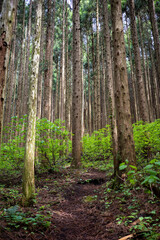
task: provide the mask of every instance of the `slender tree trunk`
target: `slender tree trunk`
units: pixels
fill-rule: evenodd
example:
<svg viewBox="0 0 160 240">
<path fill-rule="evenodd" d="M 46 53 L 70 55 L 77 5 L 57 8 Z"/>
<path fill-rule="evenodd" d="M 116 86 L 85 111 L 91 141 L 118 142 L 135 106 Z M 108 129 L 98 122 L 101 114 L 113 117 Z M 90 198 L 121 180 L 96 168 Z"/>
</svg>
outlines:
<svg viewBox="0 0 160 240">
<path fill-rule="evenodd" d="M 101 110 L 102 114 L 101 119 L 101 128 L 104 128 L 106 125 L 107 116 L 106 113 L 106 91 L 105 93 L 106 88 L 105 81 L 106 83 L 105 78 L 106 80 L 105 73 L 105 67 L 104 56 L 104 52 L 103 45 L 101 46 L 102 48 L 101 58 L 102 66 L 101 83 Z"/>
<path fill-rule="evenodd" d="M 111 5 L 112 25 L 113 33 L 114 65 L 114 70 L 115 92 L 115 97 L 116 115 L 117 119 L 118 139 L 118 152 L 119 156 L 118 163 L 116 167 L 116 174 L 119 174 L 119 167 L 118 167 L 121 162 L 125 162 L 127 158 L 130 165 L 136 165 L 136 160 L 134 144 L 133 139 L 133 133 L 131 119 L 129 95 L 128 83 L 127 74 L 126 59 L 123 28 L 122 15 L 121 4 L 121 0 L 112 0 Z"/>
<path fill-rule="evenodd" d="M 16 42 L 16 30 L 15 32 L 16 27 L 15 26 L 13 38 L 12 50 L 10 62 L 11 67 L 10 69 L 10 73 L 7 85 L 8 85 L 8 89 L 6 95 L 6 99 L 5 116 L 5 125 L 9 124 L 11 120 L 11 115 L 12 103 L 13 91 L 16 80 L 15 79 L 15 58 Z"/>
<path fill-rule="evenodd" d="M 10 47 L 11 43 L 12 33 L 14 27 L 15 21 L 16 12 L 17 2 L 16 0 L 4 0 L 1 8 L 1 12 L 0 31 L 0 144 L 1 142 L 2 135 L 3 121 L 3 117 L 4 97 L 4 93 L 8 67 L 9 57 Z"/>
<path fill-rule="evenodd" d="M 150 19 L 152 27 L 153 36 L 154 42 L 155 53 L 156 63 L 156 67 L 157 79 L 159 95 L 159 103 L 160 101 L 160 43 L 158 29 L 156 18 L 154 2 L 153 0 L 148 0 L 148 7 L 149 9 Z"/>
<path fill-rule="evenodd" d="M 145 87 L 142 72 L 141 67 L 141 63 L 139 47 L 137 31 L 135 16 L 135 11 L 134 0 L 129 0 L 130 10 L 131 29 L 131 33 L 132 37 L 133 45 L 135 60 L 136 77 L 137 81 L 138 91 L 138 96 L 140 112 L 141 119 L 144 121 L 149 121 L 149 115 L 147 101 L 145 90 Z"/>
<path fill-rule="evenodd" d="M 90 72 L 90 68 L 89 53 L 89 38 L 87 35 L 87 56 L 88 72 L 88 126 L 89 134 L 90 136 L 92 132 L 92 128 L 91 115 L 91 85 Z"/>
<path fill-rule="evenodd" d="M 159 97 L 158 87 L 157 84 L 158 86 L 157 81 L 157 77 L 156 72 L 154 59 L 153 54 L 149 43 L 149 51 L 151 64 L 152 68 L 151 69 L 151 86 L 152 96 L 153 102 L 153 106 L 155 110 L 156 119 L 157 118 L 159 118 L 160 116 L 160 112 Z"/>
<path fill-rule="evenodd" d="M 57 58 L 57 64 L 56 62 L 57 67 L 56 65 L 57 72 L 56 85 L 56 91 L 55 106 L 55 119 L 59 119 L 59 63 Z"/>
<path fill-rule="evenodd" d="M 46 46 L 45 63 L 44 81 L 44 91 L 43 108 L 43 117 L 48 119 L 50 122 L 51 116 L 51 99 L 52 87 L 51 70 L 52 62 L 49 60 L 51 60 L 50 55 L 52 50 L 53 52 L 53 49 L 51 49 L 52 35 L 52 24 L 51 9 L 52 3 L 51 5 L 51 0 L 48 0 L 48 18 L 46 36 Z"/>
<path fill-rule="evenodd" d="M 136 92 L 135 80 L 134 76 L 132 60 L 132 56 L 130 42 L 130 37 L 129 30 L 127 22 L 127 16 L 126 19 L 127 35 L 128 48 L 129 50 L 129 56 L 130 72 L 130 78 L 128 79 L 129 85 L 130 96 L 131 106 L 132 122 L 134 122 L 138 121 L 137 99 Z"/>
<path fill-rule="evenodd" d="M 50 59 L 50 73 L 51 87 L 51 108 L 50 106 L 51 110 L 50 108 L 51 114 L 50 112 L 51 118 L 50 116 L 50 121 L 52 121 L 53 117 L 53 110 L 52 112 L 53 106 L 52 108 L 53 104 L 54 106 L 53 101 L 54 100 L 53 97 L 52 84 L 53 80 L 52 82 L 53 76 L 53 52 L 54 40 L 55 24 L 55 0 L 54 0 L 52 4 L 52 29 L 51 34 L 52 32 L 51 37 L 51 44 Z"/>
<path fill-rule="evenodd" d="M 61 106 L 60 111 L 60 118 L 63 122 L 65 114 L 65 100 L 66 92 L 65 75 L 65 0 L 63 0 L 63 14 L 62 31 L 62 49 L 61 66 L 61 71 L 60 82 L 61 84 L 60 91 L 61 89 L 60 94 L 60 103 L 61 101 L 60 108 Z"/>
<path fill-rule="evenodd" d="M 97 58 L 96 65 L 97 65 L 96 72 L 97 70 L 96 75 L 96 88 L 95 90 L 97 91 L 96 98 L 97 96 L 96 105 L 97 103 L 96 112 L 96 124 L 97 130 L 101 128 L 101 116 L 100 99 L 101 99 L 100 96 L 100 61 L 99 44 L 99 0 L 97 0 L 96 3 L 97 3 L 96 14 L 96 21 L 97 37 L 96 54 L 97 52 L 96 60 Z"/>
<path fill-rule="evenodd" d="M 24 62 L 25 53 L 24 55 L 25 49 L 25 0 L 23 2 L 23 23 L 22 30 L 21 49 L 20 61 L 19 72 L 18 82 L 17 89 L 16 106 L 16 115 L 18 120 L 21 115 L 21 110 L 22 94 L 23 78 L 24 68 L 24 64 L 25 60 Z"/>
<path fill-rule="evenodd" d="M 80 22 L 79 9 L 79 5 L 80 1 L 79 0 L 75 0 L 74 2 L 73 0 L 73 85 L 72 106 L 72 131 L 73 135 L 72 144 L 72 158 L 73 156 L 72 166 L 75 168 L 79 168 L 81 159 L 81 142 L 80 144 L 81 136 L 81 121 L 82 117 L 81 116 L 82 112 L 81 108 L 82 100 L 81 86 L 82 82 L 81 77 L 81 66 L 80 45 Z"/>
<path fill-rule="evenodd" d="M 110 121 L 112 134 L 113 146 L 114 165 L 114 173 L 116 176 L 116 172 L 118 168 L 117 154 L 118 150 L 117 128 L 116 115 L 115 107 L 115 103 L 114 90 L 115 92 L 114 85 L 113 75 L 112 64 L 111 48 L 110 39 L 110 32 L 108 22 L 108 10 L 107 5 L 105 0 L 102 1 L 103 5 L 104 23 L 104 27 L 105 45 L 105 51 L 106 69 L 106 74 L 108 86 L 109 94 L 108 100 L 109 108 Z"/>
<path fill-rule="evenodd" d="M 44 15 L 43 17 L 44 13 L 44 6 L 42 9 L 42 17 L 41 34 L 40 51 L 40 61 L 39 72 L 38 79 L 37 100 L 37 117 L 40 119 L 42 116 L 42 89 L 43 73 L 43 57 L 44 53 L 43 55 L 44 39 L 44 28 L 43 23 Z"/>
<path fill-rule="evenodd" d="M 25 75 L 23 89 L 23 98 L 22 111 L 22 115 L 27 114 L 27 105 L 28 99 L 29 85 L 28 81 L 29 69 L 29 63 L 30 47 L 31 30 L 31 24 L 32 8 L 32 0 L 30 0 L 29 15 L 28 27 L 27 32 L 27 39 L 26 54 L 26 58 L 25 71 Z"/>
<path fill-rule="evenodd" d="M 93 76 L 93 82 L 92 86 L 93 84 L 92 90 L 93 88 L 93 97 L 92 108 L 93 116 L 92 120 L 93 124 L 93 131 L 97 129 L 96 123 L 97 124 L 96 120 L 97 104 L 97 96 L 96 85 L 96 81 L 95 64 L 96 66 L 95 61 L 95 53 L 94 42 L 94 38 L 93 27 L 92 29 L 92 60 Z"/>
<path fill-rule="evenodd" d="M 33 52 L 32 63 L 32 68 L 30 80 L 29 100 L 28 111 L 28 120 L 26 137 L 25 156 L 24 166 L 23 181 L 23 193 L 22 202 L 24 206 L 29 206 L 27 205 L 33 204 L 33 200 L 35 192 L 34 168 L 35 148 L 36 123 L 37 99 L 37 93 L 38 75 L 39 69 L 40 53 L 39 55 L 40 49 L 41 28 L 42 12 L 42 0 L 38 0 L 37 10 L 36 25 L 36 34 L 34 42 Z"/>
<path fill-rule="evenodd" d="M 150 99 L 151 95 L 150 97 L 149 86 L 149 82 L 147 81 L 149 81 L 147 77 L 147 73 L 145 59 L 144 44 L 143 33 L 142 28 L 143 30 L 142 23 L 141 19 L 138 13 L 139 32 L 140 40 L 140 45 L 142 57 L 142 64 L 143 72 L 143 76 L 145 87 L 146 96 L 149 113 L 149 118 L 151 122 L 152 118 L 152 111 L 150 103 L 151 100 Z"/>
<path fill-rule="evenodd" d="M 66 60 L 65 69 L 66 67 L 65 71 L 66 75 L 65 73 L 66 94 L 65 111 L 65 125 L 67 130 L 71 129 L 70 128 L 70 103 L 69 98 L 70 100 L 69 91 L 70 87 L 69 78 L 69 64 L 68 47 L 68 11 L 67 0 L 66 2 L 66 31 L 65 36 L 66 40 L 65 38 L 66 54 Z"/>
</svg>

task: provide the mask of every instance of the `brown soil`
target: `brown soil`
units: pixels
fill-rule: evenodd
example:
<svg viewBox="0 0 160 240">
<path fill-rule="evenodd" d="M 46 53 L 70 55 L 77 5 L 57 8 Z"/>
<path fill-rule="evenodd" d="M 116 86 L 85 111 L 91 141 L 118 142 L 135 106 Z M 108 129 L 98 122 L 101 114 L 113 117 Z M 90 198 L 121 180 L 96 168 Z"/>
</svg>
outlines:
<svg viewBox="0 0 160 240">
<path fill-rule="evenodd" d="M 105 240 L 117 240 L 132 233 L 129 230 L 134 222 L 141 216 L 147 216 L 148 213 L 155 210 L 158 215 L 160 213 L 159 200 L 149 203 L 149 196 L 140 189 L 139 191 L 131 191 L 129 195 L 119 192 L 112 191 L 106 194 L 106 181 L 107 183 L 106 173 L 95 170 L 91 170 L 87 172 L 66 170 L 60 173 L 50 173 L 40 175 L 36 181 L 37 193 L 37 202 L 33 208 L 21 208 L 23 213 L 25 213 L 31 216 L 38 214 L 51 217 L 47 220 L 51 222 L 50 227 L 45 227 L 40 224 L 35 226 L 31 224 L 25 229 L 25 223 L 16 229 L 10 226 L 9 227 L 5 217 L 0 219 L 0 240 L 18 240 L 22 239 L 33 240 Z M 6 187 L 6 192 L 0 192 L 0 207 L 3 209 L 5 205 L 6 208 L 16 204 L 20 197 L 15 199 L 9 197 L 5 199 L 8 190 Z M 124 219 L 133 212 L 134 207 L 134 203 L 138 204 L 136 208 L 137 213 L 131 220 L 131 225 L 126 226 Z M 138 232 L 132 239 L 148 239 Z M 122 221 L 118 224 L 117 216 L 121 216 Z M 19 185 L 13 189 L 21 191 Z M 145 232 L 142 228 L 141 233 Z M 117 199 L 117 196 L 122 199 Z M 135 198 L 135 203 L 133 201 Z"/>
</svg>

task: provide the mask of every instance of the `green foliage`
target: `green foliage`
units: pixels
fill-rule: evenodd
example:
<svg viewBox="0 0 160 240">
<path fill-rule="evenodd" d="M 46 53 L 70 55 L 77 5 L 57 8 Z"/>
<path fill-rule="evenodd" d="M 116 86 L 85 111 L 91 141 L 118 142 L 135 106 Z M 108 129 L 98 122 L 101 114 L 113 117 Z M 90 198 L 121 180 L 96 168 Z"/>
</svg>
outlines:
<svg viewBox="0 0 160 240">
<path fill-rule="evenodd" d="M 135 145 L 137 159 L 140 164 L 141 162 L 142 166 L 143 166 L 142 162 L 146 164 L 146 160 L 151 160 L 160 149 L 160 119 L 158 119 L 154 122 L 150 123 L 143 123 L 142 121 L 136 122 L 138 123 L 133 124 L 133 128 Z"/>
<path fill-rule="evenodd" d="M 10 125 L 5 127 L 3 131 L 3 142 L 1 146 L 0 157 L 0 168 L 10 170 L 15 169 L 19 170 L 22 168 L 25 150 L 24 146 L 25 142 L 26 131 L 27 119 L 27 115 L 24 115 L 23 117 L 18 120 L 17 121 L 17 117 L 13 117 L 12 120 L 12 124 L 11 122 L 12 128 Z M 5 136 L 7 135 L 9 139 L 8 142 L 5 140 Z"/>
<path fill-rule="evenodd" d="M 36 126 L 36 164 L 39 166 L 43 164 L 40 163 L 45 163 L 43 166 L 50 168 L 61 165 L 65 159 L 71 151 L 71 141 L 70 139 L 71 135 L 65 128 L 64 123 L 59 120 L 57 120 L 53 123 L 45 119 L 38 119 Z M 23 168 L 23 164 L 25 151 L 25 141 L 26 135 L 27 117 L 26 115 L 21 118 L 17 121 L 17 117 L 12 118 L 12 127 L 9 126 L 4 129 L 3 133 L 5 137 L 2 139 L 4 140 L 1 147 L 0 156 L 0 169 L 7 171 L 14 170 L 19 171 Z M 7 142 L 7 136 L 9 139 Z"/>
<path fill-rule="evenodd" d="M 156 159 L 154 159 L 150 161 L 149 164 L 146 165 L 141 172 L 142 172 L 144 177 L 143 176 L 143 180 L 142 184 L 152 185 L 153 184 L 160 184 L 160 175 L 158 175 L 159 173 L 160 164 L 160 160 Z"/>
<path fill-rule="evenodd" d="M 28 216 L 30 213 L 29 214 L 22 212 L 22 211 L 18 205 L 16 205 L 6 209 L 4 209 L 4 211 L 2 215 L 2 217 L 4 217 L 8 223 L 8 226 L 12 228 L 18 228 L 22 227 L 26 230 L 36 230 L 37 227 L 40 227 L 46 229 L 50 226 L 51 222 L 49 221 L 51 217 L 48 215 L 46 216 L 39 213 L 38 213 L 34 215 Z"/>
<path fill-rule="evenodd" d="M 84 165 L 88 167 L 90 167 L 92 166 L 97 168 L 99 165 L 100 164 L 102 168 L 102 170 L 105 170 L 106 168 L 106 162 L 112 155 L 111 150 L 111 133 L 109 125 L 107 125 L 106 128 L 101 129 L 98 131 L 94 131 L 90 137 L 88 134 L 83 137 L 83 157 Z"/>
<path fill-rule="evenodd" d="M 63 125 L 64 123 L 59 120 L 57 120 L 53 123 L 44 118 L 45 119 L 40 119 L 37 121 L 36 130 L 36 145 L 38 149 L 38 153 L 41 160 L 47 164 L 47 166 L 51 168 L 56 166 L 57 165 L 61 165 L 63 160 L 65 160 L 67 156 L 71 151 L 71 142 L 70 138 L 71 134 L 67 131 Z"/>
<path fill-rule="evenodd" d="M 101 129 L 98 131 L 94 131 L 92 135 L 90 137 L 88 134 L 83 137 L 83 154 L 85 159 L 96 160 L 106 160 L 111 154 L 111 137 L 110 128 L 107 124 L 106 128 Z"/>
</svg>

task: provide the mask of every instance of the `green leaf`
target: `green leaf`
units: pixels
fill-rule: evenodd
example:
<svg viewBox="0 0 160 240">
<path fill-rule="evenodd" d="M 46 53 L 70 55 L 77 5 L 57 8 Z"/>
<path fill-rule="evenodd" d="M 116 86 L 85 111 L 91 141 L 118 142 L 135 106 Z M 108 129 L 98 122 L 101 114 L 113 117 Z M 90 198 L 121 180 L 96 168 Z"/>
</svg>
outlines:
<svg viewBox="0 0 160 240">
<path fill-rule="evenodd" d="M 153 168 L 153 164 L 150 164 L 145 167 L 144 168 L 145 170 Z"/>
<path fill-rule="evenodd" d="M 157 175 L 157 171 L 151 170 L 153 169 L 147 169 L 149 170 L 145 171 L 151 175 Z"/>
<path fill-rule="evenodd" d="M 155 161 L 155 165 L 160 166 L 160 161 L 156 162 Z"/>
<path fill-rule="evenodd" d="M 128 171 L 127 175 L 135 174 L 135 171 L 133 170 L 129 170 L 131 171 Z"/>
<path fill-rule="evenodd" d="M 124 163 L 119 166 L 119 170 L 123 170 L 127 168 L 127 164 L 126 166 Z"/>
<path fill-rule="evenodd" d="M 128 166 L 136 170 L 137 172 L 137 167 L 132 165 L 130 165 Z"/>
</svg>

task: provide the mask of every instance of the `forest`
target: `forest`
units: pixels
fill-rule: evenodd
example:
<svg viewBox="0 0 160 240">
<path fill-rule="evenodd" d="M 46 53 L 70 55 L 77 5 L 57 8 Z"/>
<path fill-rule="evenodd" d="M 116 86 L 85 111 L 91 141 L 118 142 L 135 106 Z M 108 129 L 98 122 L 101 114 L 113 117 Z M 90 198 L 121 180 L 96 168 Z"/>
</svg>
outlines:
<svg viewBox="0 0 160 240">
<path fill-rule="evenodd" d="M 0 0 L 0 7 L 0 240 L 129 240 L 160 240 L 160 0 Z"/>
</svg>

